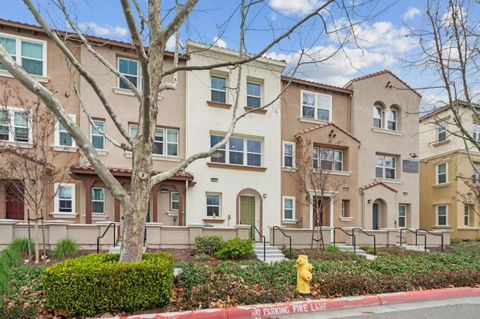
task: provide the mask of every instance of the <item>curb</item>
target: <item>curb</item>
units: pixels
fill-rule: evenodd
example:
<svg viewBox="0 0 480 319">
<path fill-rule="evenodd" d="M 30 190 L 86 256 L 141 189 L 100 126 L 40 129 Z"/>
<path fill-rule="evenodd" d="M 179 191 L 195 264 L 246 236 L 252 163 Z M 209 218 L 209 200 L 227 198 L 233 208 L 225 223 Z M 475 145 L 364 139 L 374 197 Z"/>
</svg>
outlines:
<svg viewBox="0 0 480 319">
<path fill-rule="evenodd" d="M 458 288 L 450 288 L 393 293 L 339 298 L 288 302 L 272 304 L 265 304 L 245 306 L 235 306 L 223 308 L 176 312 L 138 315 L 113 317 L 119 319 L 222 319 L 245 319 L 266 317 L 291 315 L 357 307 L 370 306 L 399 303 L 455 298 L 465 297 L 480 296 L 480 288 L 460 287 Z"/>
</svg>

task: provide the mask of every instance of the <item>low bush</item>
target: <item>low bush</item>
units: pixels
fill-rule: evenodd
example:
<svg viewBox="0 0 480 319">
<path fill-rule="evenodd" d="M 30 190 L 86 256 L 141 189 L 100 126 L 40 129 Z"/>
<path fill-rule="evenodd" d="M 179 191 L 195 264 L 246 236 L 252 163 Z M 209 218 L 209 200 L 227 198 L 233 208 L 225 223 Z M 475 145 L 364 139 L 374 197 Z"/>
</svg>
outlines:
<svg viewBox="0 0 480 319">
<path fill-rule="evenodd" d="M 35 244 L 31 239 L 30 241 L 26 238 L 17 238 L 12 241 L 9 246 L 11 249 L 23 255 L 27 255 L 30 247 L 30 251 L 33 255 L 35 248 Z"/>
<path fill-rule="evenodd" d="M 145 253 L 141 262 L 118 262 L 119 254 L 92 254 L 73 259 L 68 259 L 53 265 L 45 270 L 41 278 L 41 282 L 48 305 L 54 309 L 59 310 L 68 315 L 91 316 L 104 312 L 115 312 L 134 311 L 142 309 L 149 309 L 163 306 L 169 303 L 173 289 L 173 259 L 171 255 L 162 253 L 156 254 Z"/>
<path fill-rule="evenodd" d="M 223 241 L 223 240 L 221 236 L 197 236 L 195 239 L 195 249 L 197 253 L 198 254 L 202 254 L 215 255 L 215 254 L 220 248 Z"/>
<path fill-rule="evenodd" d="M 78 250 L 78 244 L 74 240 L 66 238 L 57 242 L 53 251 L 53 256 L 58 258 L 73 257 Z"/>
<path fill-rule="evenodd" d="M 4 294 L 8 292 L 10 285 L 11 273 L 13 267 L 18 266 L 22 263 L 22 254 L 28 251 L 28 239 L 16 239 L 11 242 L 7 248 L 0 253 L 0 294 Z"/>
<path fill-rule="evenodd" d="M 215 255 L 220 259 L 237 259 L 243 257 L 252 256 L 254 252 L 253 243 L 252 239 L 240 239 L 239 237 L 223 242 L 222 243 L 220 248 Z"/>
<path fill-rule="evenodd" d="M 340 252 L 340 248 L 334 245 L 328 245 L 327 247 L 326 245 L 325 251 L 329 253 L 338 253 Z"/>
</svg>

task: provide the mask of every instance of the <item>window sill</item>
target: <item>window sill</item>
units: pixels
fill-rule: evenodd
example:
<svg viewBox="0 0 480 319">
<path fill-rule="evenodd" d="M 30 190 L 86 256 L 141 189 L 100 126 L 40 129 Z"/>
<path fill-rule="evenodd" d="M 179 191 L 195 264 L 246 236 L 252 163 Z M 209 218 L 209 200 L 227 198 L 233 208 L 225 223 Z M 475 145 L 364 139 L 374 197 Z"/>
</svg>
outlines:
<svg viewBox="0 0 480 319">
<path fill-rule="evenodd" d="M 457 230 L 460 231 L 476 231 L 480 230 L 480 227 L 470 226 L 465 226 L 461 227 L 458 227 Z"/>
<path fill-rule="evenodd" d="M 267 112 L 267 110 L 265 109 L 258 109 L 251 107 L 248 106 L 244 107 L 245 112 L 260 114 L 266 114 Z"/>
<path fill-rule="evenodd" d="M 395 184 L 403 184 L 403 180 L 393 179 L 377 178 L 375 178 L 375 181 L 390 183 Z"/>
<path fill-rule="evenodd" d="M 72 153 L 77 151 L 77 147 L 75 146 L 69 146 L 53 145 L 52 147 L 55 151 L 64 152 L 72 152 Z"/>
<path fill-rule="evenodd" d="M 100 150 L 102 149 L 95 149 L 98 155 L 100 156 L 104 156 L 108 155 L 108 151 L 104 149 Z"/>
<path fill-rule="evenodd" d="M 448 183 L 436 184 L 433 185 L 433 188 L 438 188 L 449 187 L 450 185 L 449 181 Z"/>
<path fill-rule="evenodd" d="M 75 219 L 78 215 L 77 213 L 67 213 L 53 212 L 49 214 L 55 218 L 71 219 Z"/>
<path fill-rule="evenodd" d="M 323 170 L 324 173 L 330 175 L 347 176 L 351 176 L 352 172 L 350 171 L 337 171 L 327 170 Z"/>
<path fill-rule="evenodd" d="M 42 83 L 46 83 L 49 82 L 49 78 L 45 76 L 33 75 L 31 75 L 35 80 Z M 3 77 L 14 78 L 8 71 L 4 70 L 0 70 L 0 77 Z"/>
<path fill-rule="evenodd" d="M 296 168 L 292 167 L 282 167 L 282 169 L 281 167 L 282 171 L 289 172 L 296 172 L 297 170 Z"/>
<path fill-rule="evenodd" d="M 438 141 L 434 142 L 431 144 L 433 147 L 437 147 L 448 144 L 449 142 L 450 144 L 450 139 L 447 139 L 443 141 Z"/>
<path fill-rule="evenodd" d="M 372 128 L 372 130 L 373 132 L 386 134 L 398 136 L 404 136 L 404 132 L 400 131 L 396 131 L 382 128 Z"/>
<path fill-rule="evenodd" d="M 233 106 L 230 104 L 224 103 L 211 101 L 207 101 L 207 105 L 211 107 L 221 108 L 225 109 L 229 109 Z"/>
<path fill-rule="evenodd" d="M 114 88 L 112 89 L 115 94 L 130 96 L 135 96 L 135 95 L 132 91 L 128 89 Z"/>
<path fill-rule="evenodd" d="M 432 229 L 451 229 L 451 226 L 449 225 L 445 225 L 441 226 L 437 225 L 436 226 L 432 226 Z"/>
<path fill-rule="evenodd" d="M 262 172 L 266 171 L 267 167 L 251 166 L 241 165 L 231 164 L 221 163 L 207 162 L 208 167 L 217 168 L 231 169 L 240 170 L 255 171 Z"/>
<path fill-rule="evenodd" d="M 152 154 L 152 160 L 157 161 L 164 161 L 179 162 L 183 159 L 177 156 L 170 156 L 166 155 Z M 128 151 L 125 151 L 124 153 L 127 158 L 132 158 L 132 152 Z"/>
<path fill-rule="evenodd" d="M 296 224 L 298 221 L 296 219 L 288 220 L 282 219 L 281 223 L 284 224 Z"/>
<path fill-rule="evenodd" d="M 106 221 L 107 219 L 107 215 L 105 214 L 97 214 L 92 212 L 92 220 L 97 221 Z"/>
<path fill-rule="evenodd" d="M 344 217 L 340 216 L 339 219 L 340 221 L 345 222 L 351 222 L 353 219 L 353 217 Z"/>
<path fill-rule="evenodd" d="M 14 146 L 20 148 L 33 148 L 33 144 L 29 142 L 18 142 L 14 141 L 0 140 L 0 146 Z"/>
<path fill-rule="evenodd" d="M 225 219 L 221 218 L 211 218 L 207 217 L 202 219 L 204 223 L 220 224 L 224 223 Z"/>
<path fill-rule="evenodd" d="M 301 122 L 317 124 L 325 123 L 329 123 L 329 121 L 323 120 L 312 119 L 312 118 L 299 117 L 298 120 Z"/>
</svg>

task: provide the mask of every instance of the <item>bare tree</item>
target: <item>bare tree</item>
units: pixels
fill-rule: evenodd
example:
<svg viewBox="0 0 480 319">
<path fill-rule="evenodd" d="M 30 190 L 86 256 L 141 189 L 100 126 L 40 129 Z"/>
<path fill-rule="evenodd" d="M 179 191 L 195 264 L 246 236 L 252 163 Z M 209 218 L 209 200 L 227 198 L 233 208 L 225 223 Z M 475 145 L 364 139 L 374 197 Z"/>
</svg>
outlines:
<svg viewBox="0 0 480 319">
<path fill-rule="evenodd" d="M 63 54 L 65 58 L 72 67 L 91 87 L 123 137 L 122 141 L 108 140 L 114 145 L 132 153 L 132 173 L 130 191 L 125 190 L 104 164 L 89 140 L 88 136 L 68 117 L 65 106 L 54 92 L 46 88 L 20 67 L 8 54 L 0 44 L 0 63 L 24 86 L 39 97 L 72 136 L 81 152 L 95 170 L 110 192 L 123 208 L 124 214 L 123 238 L 120 261 L 136 261 L 141 259 L 142 255 L 143 236 L 149 199 L 152 187 L 184 170 L 194 161 L 211 156 L 217 149 L 224 146 L 232 134 L 238 122 L 250 112 L 239 112 L 238 98 L 241 93 L 240 79 L 242 66 L 263 56 L 283 40 L 288 38 L 298 31 L 301 26 L 310 20 L 318 22 L 319 38 L 323 35 L 327 38 L 331 32 L 329 28 L 335 12 L 346 12 L 348 20 L 352 19 L 352 11 L 356 6 L 333 0 L 323 1 L 310 13 L 294 22 L 279 34 L 275 30 L 273 39 L 265 43 L 264 47 L 255 54 L 246 54 L 245 46 L 246 19 L 253 6 L 261 4 L 263 1 L 241 0 L 235 12 L 240 15 L 239 36 L 239 50 L 237 59 L 208 65 L 194 66 L 178 64 L 179 54 L 178 32 L 196 7 L 198 0 L 187 0 L 181 5 L 177 2 L 176 9 L 171 11 L 167 17 L 161 16 L 165 9 L 161 7 L 161 0 L 148 0 L 148 11 L 144 13 L 137 0 L 119 0 L 129 30 L 132 48 L 138 58 L 142 75 L 140 91 L 96 50 L 95 45 L 82 35 L 63 0 L 52 0 L 64 16 L 74 33 L 67 37 L 52 29 L 33 1 L 24 0 L 25 4 L 43 30 Z M 237 95 L 232 107 L 231 122 L 224 137 L 220 142 L 209 149 L 187 157 L 173 169 L 154 175 L 152 168 L 152 155 L 153 137 L 159 113 L 158 104 L 160 99 L 170 91 L 177 89 L 177 74 L 182 71 L 207 70 L 226 67 L 238 70 L 238 79 L 232 89 Z M 97 81 L 66 44 L 73 37 L 109 71 L 126 84 L 137 98 L 139 110 L 138 125 L 138 134 L 134 137 L 130 137 L 123 124 L 118 120 L 115 109 L 99 86 Z M 165 48 L 168 40 L 174 35 L 176 40 L 174 67 L 167 67 L 165 63 L 167 56 Z M 274 101 L 268 101 L 261 108 L 269 107 Z"/>
</svg>

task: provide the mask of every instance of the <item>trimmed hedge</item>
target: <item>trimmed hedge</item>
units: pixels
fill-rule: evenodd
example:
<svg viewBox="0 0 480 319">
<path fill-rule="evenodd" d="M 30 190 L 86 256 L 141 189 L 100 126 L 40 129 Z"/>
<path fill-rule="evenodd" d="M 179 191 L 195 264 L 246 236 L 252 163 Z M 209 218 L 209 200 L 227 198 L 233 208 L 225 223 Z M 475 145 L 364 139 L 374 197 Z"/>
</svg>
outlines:
<svg viewBox="0 0 480 319">
<path fill-rule="evenodd" d="M 173 286 L 173 259 L 171 255 L 163 253 L 155 254 L 145 253 L 141 262 L 118 262 L 119 254 L 92 254 L 73 259 L 69 259 L 51 266 L 45 270 L 41 278 L 41 282 L 48 305 L 54 309 L 59 310 L 68 315 L 91 316 L 104 312 L 113 312 L 134 311 L 142 309 L 149 309 L 163 306 L 169 303 L 172 296 Z"/>
<path fill-rule="evenodd" d="M 224 239 L 220 236 L 216 235 L 214 236 L 199 236 L 195 237 L 195 249 L 197 253 L 197 254 L 201 254 L 214 255 L 220 248 Z"/>
<path fill-rule="evenodd" d="M 229 259 L 237 259 L 243 257 L 251 256 L 254 254 L 253 241 L 250 239 L 241 239 L 237 237 L 230 240 L 221 243 L 220 249 L 216 252 L 215 256 L 219 258 L 224 260 Z"/>
</svg>

